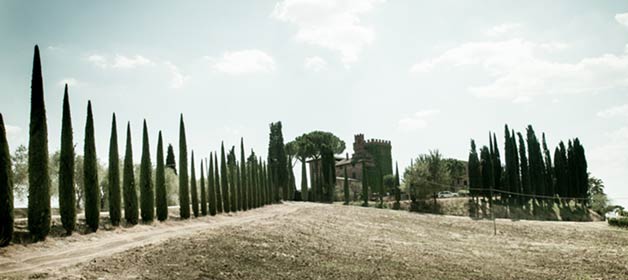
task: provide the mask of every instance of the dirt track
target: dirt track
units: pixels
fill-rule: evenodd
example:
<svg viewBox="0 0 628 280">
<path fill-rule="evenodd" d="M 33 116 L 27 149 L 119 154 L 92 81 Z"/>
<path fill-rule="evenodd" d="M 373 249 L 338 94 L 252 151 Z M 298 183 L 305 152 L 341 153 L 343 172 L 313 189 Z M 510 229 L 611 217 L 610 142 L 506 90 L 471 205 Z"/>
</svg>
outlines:
<svg viewBox="0 0 628 280">
<path fill-rule="evenodd" d="M 370 279 L 625 279 L 628 274 L 628 231 L 611 228 L 602 222 L 548 222 L 497 220 L 498 235 L 494 236 L 491 221 L 475 221 L 465 217 L 427 215 L 379 209 L 307 203 L 286 203 L 228 216 L 210 217 L 116 230 L 87 235 L 76 235 L 69 238 L 57 238 L 25 247 L 18 245 L 0 251 L 0 277 L 33 277 L 75 279 Z"/>
</svg>

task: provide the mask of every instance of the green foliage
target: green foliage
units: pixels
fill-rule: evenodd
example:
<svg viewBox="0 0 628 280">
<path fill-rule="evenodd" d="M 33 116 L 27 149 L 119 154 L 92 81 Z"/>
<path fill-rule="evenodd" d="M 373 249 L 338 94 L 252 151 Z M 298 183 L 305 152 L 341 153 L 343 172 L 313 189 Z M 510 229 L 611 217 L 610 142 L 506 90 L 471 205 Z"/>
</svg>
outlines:
<svg viewBox="0 0 628 280">
<path fill-rule="evenodd" d="M 210 152 L 209 161 L 209 166 L 207 174 L 208 195 L 208 199 L 209 213 L 212 216 L 216 215 L 217 211 L 217 209 L 216 202 L 217 204 L 216 195 L 216 191 L 214 171 L 214 162 L 213 153 Z"/>
<path fill-rule="evenodd" d="M 273 201 L 277 202 L 281 199 L 286 200 L 288 199 L 288 188 L 289 184 L 288 180 L 289 178 L 287 156 L 284 145 L 282 130 L 282 124 L 280 121 L 275 123 L 270 124 L 269 144 L 268 153 L 268 170 L 271 181 L 275 184 L 271 187 L 274 189 L 273 194 Z"/>
<path fill-rule="evenodd" d="M 138 202 L 135 184 L 134 168 L 133 163 L 133 157 L 130 124 L 129 122 L 127 125 L 127 130 L 125 154 L 123 170 L 123 189 L 124 211 L 125 219 L 127 224 L 134 225 L 138 223 L 138 219 L 139 215 L 138 210 Z"/>
<path fill-rule="evenodd" d="M 141 217 L 144 222 L 148 223 L 153 221 L 154 217 L 154 193 L 152 181 L 152 165 L 150 155 L 149 140 L 146 122 L 144 119 L 143 128 L 143 146 L 141 158 L 139 183 L 140 191 L 140 199 Z"/>
<path fill-rule="evenodd" d="M 157 155 L 155 183 L 155 188 L 156 197 L 155 199 L 157 220 L 161 221 L 165 221 L 168 217 L 168 206 L 167 195 L 166 180 L 164 160 L 163 151 L 163 144 L 162 133 L 163 132 L 159 131 L 157 149 Z"/>
<path fill-rule="evenodd" d="M 542 154 L 539 142 L 531 125 L 526 128 L 527 136 L 528 156 L 530 175 L 531 188 L 532 194 L 545 195 L 545 180 L 544 175 L 545 169 L 542 157 Z"/>
<path fill-rule="evenodd" d="M 430 150 L 428 154 L 422 154 L 416 159 L 414 164 L 407 168 L 404 174 L 404 181 L 408 187 L 408 191 L 410 195 L 421 199 L 429 197 L 435 192 L 442 190 L 444 185 L 449 185 L 451 178 L 446 162 L 441 153 L 437 150 Z"/>
<path fill-rule="evenodd" d="M 48 166 L 48 143 L 46 114 L 44 98 L 43 82 L 39 49 L 36 44 L 34 52 L 31 87 L 31 105 L 28 155 L 28 180 L 29 184 L 28 197 L 28 229 L 35 240 L 44 240 L 50 231 L 51 212 L 50 205 L 50 180 Z"/>
<path fill-rule="evenodd" d="M 568 165 L 567 154 L 567 150 L 563 142 L 561 141 L 558 146 L 555 150 L 554 157 L 554 173 L 556 189 L 557 194 L 561 197 L 567 197 L 569 192 L 568 168 L 567 163 Z"/>
<path fill-rule="evenodd" d="M 192 150 L 191 157 L 191 180 L 190 184 L 191 196 L 192 208 L 194 217 L 198 217 L 199 215 L 199 202 L 198 195 L 196 178 L 195 171 L 194 152 Z"/>
<path fill-rule="evenodd" d="M 241 201 L 243 202 L 242 207 L 245 211 L 251 208 L 250 194 L 249 189 L 249 182 L 247 176 L 247 166 L 245 156 L 243 138 L 241 138 L 240 149 L 241 153 L 240 154 L 240 180 L 239 180 L 241 187 Z"/>
<path fill-rule="evenodd" d="M 622 228 L 628 228 L 628 217 L 619 217 L 617 218 L 612 218 L 608 219 L 608 224 L 612 226 L 614 226 Z"/>
<path fill-rule="evenodd" d="M 187 151 L 187 144 L 183 116 L 181 113 L 180 120 L 180 126 L 179 149 L 179 195 L 180 215 L 181 219 L 188 219 L 190 216 L 190 204 L 188 174 Z"/>
<path fill-rule="evenodd" d="M 171 144 L 169 144 L 167 150 L 166 162 L 165 166 L 173 170 L 176 175 L 177 173 L 177 171 L 175 157 L 173 147 Z"/>
<path fill-rule="evenodd" d="M 501 159 L 495 133 L 493 133 L 492 143 L 493 147 L 491 149 L 491 163 L 493 168 L 493 172 L 492 172 L 494 183 L 494 187 L 499 190 L 503 190 L 502 185 L 502 170 Z"/>
<path fill-rule="evenodd" d="M 58 179 L 59 189 L 59 210 L 63 227 L 69 236 L 75 228 L 76 222 L 76 195 L 74 181 L 74 161 L 75 157 L 74 150 L 72 126 L 67 84 L 66 83 L 64 92 L 61 139 L 61 148 L 59 156 L 59 175 Z"/>
<path fill-rule="evenodd" d="M 362 206 L 364 207 L 368 207 L 369 202 L 369 187 L 368 176 L 363 176 L 362 185 L 362 196 L 363 202 Z M 366 174 L 366 163 L 365 165 L 363 161 L 362 164 L 362 170 L 363 174 Z"/>
<path fill-rule="evenodd" d="M 344 204 L 347 205 L 348 205 L 350 201 L 349 182 L 347 171 L 347 167 L 345 166 L 343 171 L 344 171 L 343 193 L 344 195 Z"/>
<path fill-rule="evenodd" d="M 473 188 L 482 188 L 482 177 L 480 163 L 478 153 L 477 153 L 475 141 L 472 138 L 471 143 L 471 147 L 468 160 L 468 167 L 469 185 L 471 189 L 470 193 L 475 196 L 480 195 L 480 192 L 476 190 L 473 190 Z"/>
<path fill-rule="evenodd" d="M 221 188 L 219 172 L 218 161 L 217 152 L 215 152 L 214 155 L 214 184 L 216 192 L 216 203 L 217 213 L 222 213 L 224 208 L 223 201 L 222 188 Z"/>
<path fill-rule="evenodd" d="M 552 167 L 552 163 L 551 159 L 550 152 L 547 146 L 545 136 L 545 132 L 542 135 L 542 143 L 544 163 L 544 181 L 546 189 L 545 190 L 545 195 L 554 196 L 556 192 L 554 181 L 554 172 Z"/>
<path fill-rule="evenodd" d="M 301 197 L 303 201 L 308 201 L 308 190 L 307 177 L 306 162 L 307 161 L 303 160 L 301 162 L 301 190 L 300 188 L 301 193 Z"/>
<path fill-rule="evenodd" d="M 121 219 L 121 201 L 120 182 L 119 159 L 119 153 L 118 149 L 116 117 L 114 113 L 112 117 L 112 122 L 110 142 L 109 152 L 108 185 L 109 209 L 110 220 L 113 226 L 118 226 Z"/>
<path fill-rule="evenodd" d="M 201 174 L 200 179 L 200 211 L 202 216 L 206 216 L 207 214 L 207 195 L 205 185 L 205 180 L 204 171 L 203 160 L 201 160 L 200 169 Z"/>
<path fill-rule="evenodd" d="M 235 171 L 237 169 L 236 164 L 235 147 L 232 147 L 229 152 L 227 156 L 227 171 L 228 179 L 227 177 L 228 184 L 228 188 L 230 201 L 229 203 L 231 212 L 236 212 L 238 209 L 237 186 L 236 178 L 237 178 Z"/>
<path fill-rule="evenodd" d="M 521 133 L 517 133 L 518 138 L 519 142 L 519 157 L 520 161 L 521 179 L 521 190 L 523 193 L 530 194 L 532 190 L 531 187 L 530 171 L 528 163 L 528 159 L 526 153 L 526 146 Z M 522 204 L 530 199 L 526 198 L 522 198 L 519 204 Z"/>
<path fill-rule="evenodd" d="M 85 201 L 85 215 L 86 223 L 93 232 L 97 231 L 99 225 L 100 203 L 100 194 L 98 182 L 98 166 L 96 152 L 93 119 L 91 101 L 88 101 L 87 118 L 85 130 L 84 161 L 83 165 L 84 169 Z"/>
<path fill-rule="evenodd" d="M 14 221 L 13 206 L 13 188 L 10 153 L 6 135 L 6 130 L 2 114 L 0 114 L 0 247 L 8 246 L 12 238 L 14 229 L 13 225 Z"/>
<path fill-rule="evenodd" d="M 230 205 L 230 196 L 228 182 L 228 175 L 226 157 L 224 147 L 224 143 L 221 143 L 221 156 L 220 175 L 220 179 L 222 192 L 223 204 L 223 211 L 227 213 L 229 213 L 232 209 Z"/>
</svg>

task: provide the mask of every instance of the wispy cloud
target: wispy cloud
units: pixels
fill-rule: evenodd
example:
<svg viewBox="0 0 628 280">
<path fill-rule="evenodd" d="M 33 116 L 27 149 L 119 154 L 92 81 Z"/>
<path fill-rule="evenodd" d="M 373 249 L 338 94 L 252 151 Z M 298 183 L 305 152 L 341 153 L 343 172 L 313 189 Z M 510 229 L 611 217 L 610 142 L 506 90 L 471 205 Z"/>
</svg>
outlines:
<svg viewBox="0 0 628 280">
<path fill-rule="evenodd" d="M 168 61 L 164 62 L 164 64 L 167 68 L 172 76 L 170 86 L 175 89 L 182 88 L 185 84 L 190 78 L 190 76 L 184 75 L 177 66 Z"/>
<path fill-rule="evenodd" d="M 628 104 L 624 104 L 624 105 L 615 106 L 598 112 L 596 116 L 603 118 L 624 117 L 628 117 Z"/>
<path fill-rule="evenodd" d="M 210 62 L 210 67 L 215 71 L 233 75 L 238 75 L 256 73 L 264 73 L 273 72 L 276 68 L 274 59 L 268 54 L 260 50 L 252 49 L 247 50 L 231 51 L 225 52 L 220 58 L 208 57 L 206 55 L 205 59 Z"/>
<path fill-rule="evenodd" d="M 305 58 L 304 63 L 305 70 L 306 69 L 315 72 L 319 72 L 326 69 L 327 67 L 327 62 L 323 59 L 317 56 L 312 56 L 314 57 L 309 57 Z"/>
<path fill-rule="evenodd" d="M 382 0 L 337 0 L 323 1 L 301 0 L 285 0 L 276 4 L 271 16 L 272 18 L 297 25 L 298 29 L 295 39 L 300 42 L 318 46 L 335 51 L 340 53 L 342 62 L 347 65 L 357 61 L 363 48 L 373 42 L 375 38 L 375 32 L 373 28 L 363 24 L 360 17 L 372 11 L 376 5 L 386 1 Z"/>
<path fill-rule="evenodd" d="M 63 87 L 64 87 L 66 83 L 69 87 L 80 87 L 85 85 L 87 84 L 83 82 L 71 77 L 67 78 L 65 78 L 61 80 L 57 83 L 58 86 Z"/>
<path fill-rule="evenodd" d="M 113 68 L 128 69 L 146 65 L 153 65 L 154 63 L 149 59 L 143 56 L 139 55 L 131 56 L 127 56 L 116 54 L 114 58 L 112 59 L 107 58 L 105 55 L 97 54 L 92 54 L 87 57 L 87 61 L 88 61 L 98 67 L 103 68 Z"/>
<path fill-rule="evenodd" d="M 484 32 L 488 36 L 497 36 L 502 34 L 511 32 L 512 31 L 522 27 L 523 25 L 519 23 L 505 23 L 498 25 L 494 26 Z"/>
<path fill-rule="evenodd" d="M 616 14 L 615 16 L 615 20 L 619 23 L 627 27 L 628 27 L 628 13 L 624 13 L 620 14 Z"/>
<path fill-rule="evenodd" d="M 398 128 L 402 131 L 409 132 L 425 128 L 429 125 L 429 121 L 436 115 L 440 114 L 440 110 L 436 109 L 428 109 L 426 110 L 418 111 L 412 116 L 400 119 L 398 123 Z"/>
</svg>

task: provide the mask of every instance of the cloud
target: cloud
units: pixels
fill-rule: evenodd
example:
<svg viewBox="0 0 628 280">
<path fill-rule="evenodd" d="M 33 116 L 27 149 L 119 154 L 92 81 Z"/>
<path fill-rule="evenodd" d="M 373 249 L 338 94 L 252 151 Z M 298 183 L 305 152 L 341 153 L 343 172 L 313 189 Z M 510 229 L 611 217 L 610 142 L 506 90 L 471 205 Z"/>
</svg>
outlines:
<svg viewBox="0 0 628 280">
<path fill-rule="evenodd" d="M 510 32 L 523 26 L 522 24 L 518 23 L 505 23 L 498 25 L 494 26 L 485 32 L 485 35 L 490 36 L 497 36 L 506 33 Z"/>
<path fill-rule="evenodd" d="M 327 67 L 327 62 L 323 59 L 317 56 L 312 56 L 314 57 L 309 57 L 305 58 L 304 63 L 305 70 L 306 69 L 315 72 L 319 72 L 326 69 Z"/>
<path fill-rule="evenodd" d="M 93 54 L 88 56 L 87 60 L 96 66 L 102 68 L 115 68 L 126 69 L 135 68 L 139 66 L 150 65 L 155 64 L 150 60 L 140 55 L 136 55 L 132 57 L 128 57 L 123 55 L 116 54 L 116 55 L 112 61 L 103 55 L 97 54 Z"/>
<path fill-rule="evenodd" d="M 597 57 L 585 58 L 573 63 L 555 62 L 545 58 L 547 54 L 564 50 L 568 45 L 554 42 L 544 43 L 533 42 L 521 39 L 513 39 L 502 41 L 469 42 L 447 50 L 439 56 L 421 61 L 413 65 L 410 69 L 411 73 L 420 74 L 435 71 L 441 67 L 456 68 L 467 68 L 474 71 L 478 69 L 482 70 L 493 80 L 489 84 L 468 86 L 468 91 L 479 97 L 509 99 L 515 101 L 545 94 L 567 94 L 594 93 L 628 86 L 628 53 L 614 54 L 604 54 Z"/>
<path fill-rule="evenodd" d="M 172 76 L 170 84 L 171 88 L 177 89 L 183 87 L 186 82 L 190 79 L 190 77 L 181 73 L 180 69 L 175 65 L 168 61 L 164 62 L 164 64 L 167 68 Z"/>
<path fill-rule="evenodd" d="M 398 122 L 398 126 L 400 130 L 407 132 L 413 131 L 425 128 L 429 125 L 429 119 L 436 115 L 440 113 L 440 110 L 436 109 L 427 109 L 429 110 L 424 110 L 416 112 L 413 116 L 409 117 L 403 118 Z"/>
<path fill-rule="evenodd" d="M 628 104 L 623 104 L 625 105 L 621 105 L 609 108 L 598 112 L 596 116 L 603 118 L 624 117 L 628 117 Z"/>
<path fill-rule="evenodd" d="M 61 80 L 57 83 L 58 86 L 63 87 L 64 87 L 66 83 L 70 88 L 75 87 L 80 87 L 86 85 L 86 83 L 77 80 L 77 79 L 69 77 L 70 78 L 65 78 Z"/>
<path fill-rule="evenodd" d="M 620 14 L 616 14 L 615 16 L 615 20 L 619 23 L 627 27 L 628 27 L 628 13 L 624 13 Z"/>
<path fill-rule="evenodd" d="M 248 74 L 253 73 L 262 73 L 273 72 L 275 69 L 275 63 L 273 58 L 263 51 L 252 49 L 247 50 L 233 51 L 225 52 L 222 57 L 218 58 L 208 57 L 204 58 L 209 61 L 212 69 L 218 72 L 234 75 Z"/>
<path fill-rule="evenodd" d="M 304 0 L 285 0 L 276 4 L 271 17 L 277 20 L 294 24 L 299 28 L 295 37 L 296 41 L 321 47 L 340 53 L 342 62 L 347 65 L 357 61 L 363 48 L 374 41 L 375 35 L 373 28 L 364 25 L 361 21 L 360 16 L 369 13 L 376 5 L 386 1 L 382 0 L 326 0 L 322 1 Z"/>
</svg>

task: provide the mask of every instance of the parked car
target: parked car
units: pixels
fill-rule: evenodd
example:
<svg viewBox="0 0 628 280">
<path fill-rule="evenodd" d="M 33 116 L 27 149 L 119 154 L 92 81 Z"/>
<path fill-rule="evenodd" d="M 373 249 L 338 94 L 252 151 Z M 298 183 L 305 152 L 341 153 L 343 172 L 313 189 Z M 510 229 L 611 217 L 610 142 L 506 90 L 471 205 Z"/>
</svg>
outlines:
<svg viewBox="0 0 628 280">
<path fill-rule="evenodd" d="M 446 198 L 457 197 L 458 195 L 457 193 L 453 193 L 449 191 L 440 191 L 442 192 L 438 192 L 438 197 L 441 198 Z"/>
</svg>

